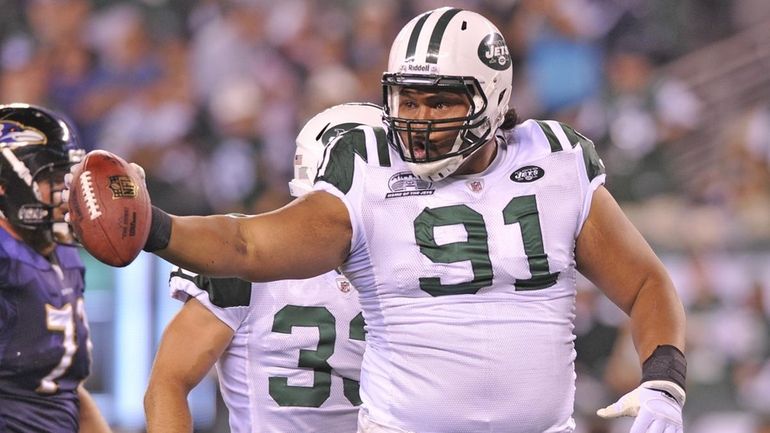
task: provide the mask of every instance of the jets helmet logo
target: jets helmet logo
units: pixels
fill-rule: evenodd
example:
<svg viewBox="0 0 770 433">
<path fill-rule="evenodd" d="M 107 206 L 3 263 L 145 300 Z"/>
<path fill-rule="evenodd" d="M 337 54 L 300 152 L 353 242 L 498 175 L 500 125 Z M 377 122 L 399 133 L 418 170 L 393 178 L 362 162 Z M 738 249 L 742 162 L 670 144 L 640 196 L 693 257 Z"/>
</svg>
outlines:
<svg viewBox="0 0 770 433">
<path fill-rule="evenodd" d="M 511 60 L 509 51 L 502 36 L 497 33 L 492 33 L 483 39 L 478 48 L 478 55 L 481 62 L 493 69 L 500 71 L 508 69 L 511 65 Z"/>
</svg>

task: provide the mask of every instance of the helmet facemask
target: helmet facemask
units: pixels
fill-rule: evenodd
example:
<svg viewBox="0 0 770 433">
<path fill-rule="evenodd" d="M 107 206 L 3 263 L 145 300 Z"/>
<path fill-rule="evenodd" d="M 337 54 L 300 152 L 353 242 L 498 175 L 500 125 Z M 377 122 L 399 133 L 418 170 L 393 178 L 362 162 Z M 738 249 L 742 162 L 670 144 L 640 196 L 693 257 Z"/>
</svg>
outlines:
<svg viewBox="0 0 770 433">
<path fill-rule="evenodd" d="M 418 176 L 423 169 L 435 171 L 436 177 L 426 176 L 429 180 L 438 180 L 456 170 L 465 159 L 489 140 L 491 129 L 488 117 L 484 114 L 488 104 L 485 95 L 475 77 L 433 76 L 410 74 L 384 74 L 383 79 L 383 98 L 385 102 L 385 120 L 388 125 L 391 142 L 398 151 L 404 161 L 412 167 Z M 409 100 L 404 94 L 411 91 L 439 95 L 455 94 L 468 104 L 468 111 L 462 116 L 426 119 L 403 114 L 401 108 L 403 100 Z M 436 134 L 454 131 L 454 136 L 436 138 Z"/>
<path fill-rule="evenodd" d="M 36 200 L 20 204 L 15 220 L 15 225 L 28 230 L 37 230 L 41 228 L 46 228 L 55 222 L 54 210 L 61 205 L 61 192 L 63 189 L 63 180 L 64 174 L 61 170 L 58 176 L 51 166 L 38 172 L 35 176 L 34 174 L 31 188 Z"/>
<path fill-rule="evenodd" d="M 5 215 L 14 227 L 27 232 L 37 238 L 47 238 L 58 243 L 75 245 L 76 241 L 69 225 L 65 222 L 62 198 L 62 193 L 64 189 L 64 177 L 73 162 L 57 162 L 44 165 L 35 171 L 31 176 L 32 182 L 24 192 L 18 192 L 19 184 L 13 185 L 14 191 L 10 193 L 7 188 L 3 196 L 0 200 L 2 207 L 9 214 Z"/>
</svg>

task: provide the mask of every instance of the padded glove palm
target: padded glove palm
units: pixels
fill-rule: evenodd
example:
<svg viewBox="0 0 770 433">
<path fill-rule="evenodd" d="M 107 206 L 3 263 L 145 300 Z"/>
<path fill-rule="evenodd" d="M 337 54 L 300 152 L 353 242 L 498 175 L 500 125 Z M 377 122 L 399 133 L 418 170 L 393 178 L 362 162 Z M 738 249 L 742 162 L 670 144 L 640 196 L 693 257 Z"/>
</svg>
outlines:
<svg viewBox="0 0 770 433">
<path fill-rule="evenodd" d="M 635 389 L 621 397 L 618 401 L 597 411 L 597 415 L 603 418 L 615 418 L 625 416 L 637 417 L 636 418 L 629 433 L 683 433 L 682 409 L 686 398 L 684 390 L 673 382 L 658 380 L 645 382 Z"/>
</svg>

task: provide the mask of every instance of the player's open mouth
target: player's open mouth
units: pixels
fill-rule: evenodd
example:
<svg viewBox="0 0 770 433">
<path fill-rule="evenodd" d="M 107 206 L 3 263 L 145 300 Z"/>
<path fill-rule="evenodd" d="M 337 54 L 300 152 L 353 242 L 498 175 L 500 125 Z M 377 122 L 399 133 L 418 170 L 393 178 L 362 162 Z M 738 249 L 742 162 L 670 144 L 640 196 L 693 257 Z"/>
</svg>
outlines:
<svg viewBox="0 0 770 433">
<path fill-rule="evenodd" d="M 419 140 L 413 140 L 411 144 L 411 155 L 415 161 L 427 160 L 430 157 L 435 157 L 440 154 L 438 146 L 434 142 Z"/>
<path fill-rule="evenodd" d="M 425 145 L 421 143 L 414 143 L 412 147 L 412 151 L 413 157 L 416 160 L 424 160 L 427 156 L 427 151 Z"/>
</svg>

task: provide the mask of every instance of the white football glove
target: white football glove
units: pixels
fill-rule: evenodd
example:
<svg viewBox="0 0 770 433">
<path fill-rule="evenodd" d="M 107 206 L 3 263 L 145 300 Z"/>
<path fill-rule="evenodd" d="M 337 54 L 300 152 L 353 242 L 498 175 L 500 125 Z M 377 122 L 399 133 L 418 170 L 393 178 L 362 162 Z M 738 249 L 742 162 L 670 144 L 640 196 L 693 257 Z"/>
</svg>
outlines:
<svg viewBox="0 0 770 433">
<path fill-rule="evenodd" d="M 139 176 L 144 183 L 146 179 L 146 176 L 144 168 L 138 164 L 131 162 L 130 164 L 133 168 L 139 175 Z"/>
<path fill-rule="evenodd" d="M 597 415 L 603 418 L 614 418 L 627 416 L 636 417 L 629 433 L 683 433 L 682 409 L 686 399 L 685 391 L 678 385 L 672 382 L 663 380 L 654 380 L 645 382 L 635 389 L 621 397 L 618 401 L 597 411 Z"/>
<path fill-rule="evenodd" d="M 72 172 L 75 170 L 75 167 L 79 166 L 79 163 L 70 167 L 70 171 L 64 175 L 64 188 L 62 192 L 62 202 L 67 203 L 69 199 L 70 188 L 72 184 L 73 176 Z"/>
<path fill-rule="evenodd" d="M 72 172 L 83 162 L 79 162 L 79 163 L 72 165 L 69 172 L 65 174 L 64 179 L 64 188 L 61 193 L 61 199 L 64 206 L 65 211 L 64 216 L 64 221 L 69 224 L 70 222 L 70 215 L 68 205 L 71 185 L 72 185 L 73 176 Z"/>
</svg>

